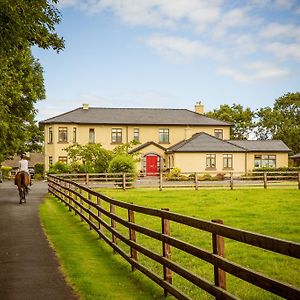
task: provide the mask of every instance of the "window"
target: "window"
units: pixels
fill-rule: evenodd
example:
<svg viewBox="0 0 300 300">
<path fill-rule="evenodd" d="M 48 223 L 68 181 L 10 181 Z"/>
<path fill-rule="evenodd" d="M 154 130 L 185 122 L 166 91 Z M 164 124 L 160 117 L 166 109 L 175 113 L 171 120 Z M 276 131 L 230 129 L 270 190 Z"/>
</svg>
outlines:
<svg viewBox="0 0 300 300">
<path fill-rule="evenodd" d="M 49 143 L 53 143 L 53 132 L 52 127 L 49 127 L 48 142 Z"/>
<path fill-rule="evenodd" d="M 73 127 L 73 143 L 76 143 L 77 141 L 77 128 L 75 127 Z"/>
<path fill-rule="evenodd" d="M 59 156 L 58 159 L 58 161 L 63 163 L 67 164 L 67 156 Z"/>
<path fill-rule="evenodd" d="M 223 129 L 215 129 L 214 132 L 214 136 L 220 139 L 223 139 Z"/>
<path fill-rule="evenodd" d="M 223 168 L 233 168 L 233 155 L 231 154 L 224 154 L 223 157 Z"/>
<path fill-rule="evenodd" d="M 139 142 L 139 128 L 134 128 L 134 136 L 133 140 L 136 142 Z"/>
<path fill-rule="evenodd" d="M 159 143 L 169 143 L 169 129 L 163 128 L 165 129 L 159 129 Z"/>
<path fill-rule="evenodd" d="M 89 131 L 89 143 L 95 143 L 95 129 L 94 128 L 90 128 Z"/>
<path fill-rule="evenodd" d="M 254 164 L 254 168 L 261 168 L 265 167 L 270 168 L 276 168 L 276 155 L 255 155 Z"/>
<path fill-rule="evenodd" d="M 53 157 L 51 156 L 49 156 L 49 166 L 52 166 L 53 164 Z"/>
<path fill-rule="evenodd" d="M 206 157 L 206 168 L 216 168 L 216 155 L 214 154 L 207 154 Z"/>
<path fill-rule="evenodd" d="M 67 143 L 68 141 L 68 128 L 66 127 L 59 127 L 58 130 L 58 142 L 61 143 Z"/>
<path fill-rule="evenodd" d="M 120 128 L 112 128 L 111 137 L 111 143 L 114 144 L 121 144 L 122 142 L 122 129 Z"/>
</svg>

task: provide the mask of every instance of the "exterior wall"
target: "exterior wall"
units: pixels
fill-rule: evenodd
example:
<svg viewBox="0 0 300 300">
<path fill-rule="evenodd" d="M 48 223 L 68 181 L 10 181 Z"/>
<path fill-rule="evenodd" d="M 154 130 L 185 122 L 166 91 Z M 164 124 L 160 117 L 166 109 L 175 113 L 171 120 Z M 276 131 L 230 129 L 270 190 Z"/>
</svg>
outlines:
<svg viewBox="0 0 300 300">
<path fill-rule="evenodd" d="M 205 172 L 205 171 L 222 173 L 227 172 L 245 172 L 245 153 L 229 153 L 231 152 L 217 153 L 210 152 L 208 153 L 176 153 L 172 154 L 174 157 L 174 167 L 181 169 L 182 172 Z M 206 169 L 206 154 L 216 154 L 216 169 Z M 223 169 L 223 154 L 233 154 L 233 168 L 228 169 L 228 168 Z"/>
<path fill-rule="evenodd" d="M 177 143 L 182 140 L 190 138 L 194 134 L 202 131 L 214 136 L 214 129 L 223 129 L 223 139 L 229 139 L 230 130 L 229 126 L 218 127 L 210 126 L 161 126 L 157 125 L 147 126 L 137 126 L 103 125 L 97 125 L 89 124 L 91 125 L 73 124 L 45 124 L 44 130 L 45 132 L 45 169 L 49 170 L 49 156 L 52 156 L 53 163 L 57 162 L 59 156 L 65 156 L 68 154 L 63 149 L 73 144 L 73 128 L 76 128 L 76 142 L 83 145 L 87 144 L 89 141 L 89 129 L 94 127 L 95 133 L 95 143 L 101 143 L 104 148 L 110 150 L 114 149 L 117 145 L 111 143 L 111 132 L 112 128 L 122 128 L 122 142 L 125 143 L 132 141 L 134 137 L 134 128 L 139 128 L 140 143 L 142 144 L 151 141 L 159 143 L 159 129 L 165 128 L 169 128 L 169 143 L 160 144 L 164 147 L 167 148 Z M 58 127 L 68 127 L 68 143 L 58 143 Z M 49 139 L 49 127 L 52 127 L 53 143 L 48 143 Z"/>
<path fill-rule="evenodd" d="M 255 155 L 276 155 L 276 168 L 283 167 L 288 167 L 288 153 L 286 152 L 282 153 L 270 152 L 250 152 L 252 153 L 247 153 L 247 171 L 252 171 L 254 168 L 254 159 Z"/>
</svg>

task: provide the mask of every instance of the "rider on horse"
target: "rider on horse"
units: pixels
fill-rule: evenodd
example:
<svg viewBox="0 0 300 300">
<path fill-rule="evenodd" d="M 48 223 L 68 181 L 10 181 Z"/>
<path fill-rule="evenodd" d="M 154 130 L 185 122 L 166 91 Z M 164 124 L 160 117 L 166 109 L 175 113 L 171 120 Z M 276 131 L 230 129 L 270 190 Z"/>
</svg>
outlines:
<svg viewBox="0 0 300 300">
<path fill-rule="evenodd" d="M 31 186 L 31 177 L 29 173 L 28 165 L 28 161 L 29 160 L 25 159 L 25 155 L 23 153 L 21 156 L 21 160 L 19 162 L 19 170 L 17 174 L 23 172 L 29 177 L 29 180 Z M 28 186 L 26 186 L 26 189 L 28 189 Z M 16 181 L 15 179 L 15 184 L 17 184 Z"/>
</svg>

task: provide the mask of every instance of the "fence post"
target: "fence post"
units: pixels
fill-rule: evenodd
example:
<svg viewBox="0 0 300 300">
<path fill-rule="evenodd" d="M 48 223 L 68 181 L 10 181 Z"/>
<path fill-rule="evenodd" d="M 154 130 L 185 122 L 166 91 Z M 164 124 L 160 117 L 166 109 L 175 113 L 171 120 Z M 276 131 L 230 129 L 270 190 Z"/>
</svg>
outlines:
<svg viewBox="0 0 300 300">
<path fill-rule="evenodd" d="M 68 193 L 69 198 L 68 199 L 69 207 L 69 211 L 72 211 L 72 207 L 71 209 L 72 203 L 72 199 L 71 201 L 72 197 L 71 188 L 71 183 L 68 183 L 68 190 L 69 188 Z"/>
<path fill-rule="evenodd" d="M 82 190 L 83 189 L 79 188 L 79 193 L 82 197 Z M 81 206 L 80 208 L 80 214 L 84 213 L 83 212 L 83 210 Z M 80 204 L 83 205 L 83 201 L 81 197 L 80 198 Z M 80 218 L 82 222 L 83 220 L 82 215 Z"/>
<path fill-rule="evenodd" d="M 162 171 L 160 169 L 159 178 L 159 190 L 162 191 L 163 185 L 162 181 L 163 181 Z"/>
<path fill-rule="evenodd" d="M 212 233 L 212 237 L 213 253 L 214 254 L 224 257 L 225 248 L 224 237 L 220 236 L 216 234 Z M 226 272 L 216 266 L 214 266 L 214 277 L 215 285 L 225 290 L 226 290 Z M 222 220 L 215 219 L 217 220 L 212 220 L 213 223 L 223 224 Z"/>
<path fill-rule="evenodd" d="M 122 187 L 124 191 L 126 188 L 126 173 L 123 173 L 122 176 Z"/>
<path fill-rule="evenodd" d="M 230 172 L 230 189 L 233 190 L 233 172 Z"/>
<path fill-rule="evenodd" d="M 92 222 L 91 213 L 90 215 L 91 210 L 91 206 L 92 205 L 88 204 L 88 216 L 89 214 L 88 218 L 90 222 Z M 92 194 L 91 196 L 90 192 L 88 192 L 88 200 L 91 201 L 92 201 Z M 89 225 L 89 229 L 91 230 L 92 229 L 91 225 Z"/>
<path fill-rule="evenodd" d="M 131 241 L 136 242 L 136 234 L 135 230 L 129 227 L 129 237 Z M 128 209 L 128 220 L 129 222 L 134 224 L 135 223 L 134 216 L 134 211 L 130 209 Z M 131 258 L 135 260 L 136 262 L 138 259 L 137 250 L 132 247 L 130 247 Z M 135 269 L 135 268 L 132 264 L 132 271 L 136 270 Z"/>
<path fill-rule="evenodd" d="M 99 197 L 97 195 L 97 204 L 100 208 L 101 206 L 101 201 Z M 98 224 L 99 232 L 102 232 L 102 226 L 100 222 Z M 98 212 L 97 214 L 100 219 L 101 219 L 101 212 L 99 209 L 97 210 Z M 99 238 L 100 240 L 101 236 L 99 233 Z"/>
<path fill-rule="evenodd" d="M 298 173 L 298 189 L 300 189 L 300 170 Z"/>
<path fill-rule="evenodd" d="M 170 235 L 170 222 L 169 220 L 162 217 L 162 234 L 165 235 Z M 168 244 L 164 242 L 162 243 L 163 257 L 170 260 L 171 260 L 171 246 Z M 172 284 L 172 270 L 164 266 L 163 267 L 164 280 L 171 284 Z M 164 289 L 164 295 L 167 296 L 168 294 L 167 289 Z M 162 210 L 166 211 L 170 211 L 169 210 L 168 208 L 162 208 Z"/>
<path fill-rule="evenodd" d="M 89 175 L 87 172 L 86 175 L 85 184 L 88 185 L 89 183 Z"/>
<path fill-rule="evenodd" d="M 263 173 L 264 185 L 264 189 L 267 189 L 267 173 L 265 172 Z"/>
<path fill-rule="evenodd" d="M 110 203 L 110 212 L 111 214 L 115 214 L 115 205 L 114 205 Z M 115 229 L 116 228 L 116 224 L 115 219 L 114 221 L 111 217 L 111 228 Z M 115 244 L 116 244 L 116 237 L 112 232 L 112 243 Z M 114 250 L 113 250 L 114 252 L 116 251 Z"/>
<path fill-rule="evenodd" d="M 194 175 L 195 177 L 195 190 L 198 190 L 199 186 L 198 188 L 198 175 L 196 171 Z"/>
<path fill-rule="evenodd" d="M 78 208 L 77 203 L 76 203 L 78 199 L 76 194 L 74 194 L 74 200 L 76 200 L 72 202 L 74 202 L 74 206 L 75 210 L 74 208 L 75 214 L 76 216 L 77 214 L 76 208 L 77 209 Z M 73 187 L 73 191 L 76 192 L 77 192 L 77 189 L 75 184 Z"/>
</svg>

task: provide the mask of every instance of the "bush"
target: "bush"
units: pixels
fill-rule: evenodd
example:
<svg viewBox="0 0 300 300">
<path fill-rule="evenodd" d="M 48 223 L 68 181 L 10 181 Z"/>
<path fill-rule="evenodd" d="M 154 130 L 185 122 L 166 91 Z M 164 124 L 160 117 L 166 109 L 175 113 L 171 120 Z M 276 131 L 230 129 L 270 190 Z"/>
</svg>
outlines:
<svg viewBox="0 0 300 300">
<path fill-rule="evenodd" d="M 135 162 L 133 158 L 131 156 L 127 155 L 116 155 L 110 162 L 108 168 L 108 172 L 113 173 L 135 173 Z"/>
<path fill-rule="evenodd" d="M 116 155 L 110 162 L 108 168 L 108 172 L 113 173 L 130 173 L 135 174 L 136 170 L 135 169 L 135 161 L 132 156 L 126 155 Z M 135 177 L 136 176 L 130 176 L 132 177 L 126 179 L 126 182 L 130 182 L 134 181 Z M 118 182 L 117 186 L 122 186 L 122 184 Z M 116 180 L 120 182 L 121 183 L 122 179 L 120 176 L 120 180 Z M 126 183 L 126 186 L 131 186 L 131 184 Z"/>
<path fill-rule="evenodd" d="M 44 164 L 42 163 L 36 163 L 34 166 L 34 171 L 35 175 L 38 174 L 43 176 L 44 172 Z"/>
<path fill-rule="evenodd" d="M 0 169 L 2 173 L 3 178 L 5 179 L 9 178 L 10 172 L 12 169 L 11 167 L 2 166 Z"/>
<path fill-rule="evenodd" d="M 43 175 L 38 173 L 34 174 L 33 178 L 36 180 L 42 180 L 43 179 Z"/>
<path fill-rule="evenodd" d="M 190 178 L 181 174 L 181 169 L 177 168 L 173 168 L 173 170 L 172 168 L 166 178 L 166 180 L 171 181 L 186 181 L 190 180 Z"/>
<path fill-rule="evenodd" d="M 246 176 L 247 180 L 262 180 L 263 173 L 266 172 L 268 177 L 268 179 L 283 179 L 281 180 L 288 179 L 295 179 L 296 174 L 285 173 L 283 172 L 288 172 L 292 171 L 296 172 L 300 171 L 300 167 L 281 167 L 279 168 L 260 168 L 254 169 L 251 171 L 255 173 L 252 173 L 251 172 Z M 255 172 L 260 172 L 258 173 Z"/>
<path fill-rule="evenodd" d="M 223 181 L 225 177 L 226 176 L 222 173 L 218 173 L 214 178 L 215 178 L 215 180 L 219 181 Z"/>
<path fill-rule="evenodd" d="M 57 174 L 70 173 L 71 168 L 70 167 L 70 166 L 64 163 L 60 162 L 57 162 L 53 165 L 52 165 L 48 172 L 48 174 Z"/>
</svg>

